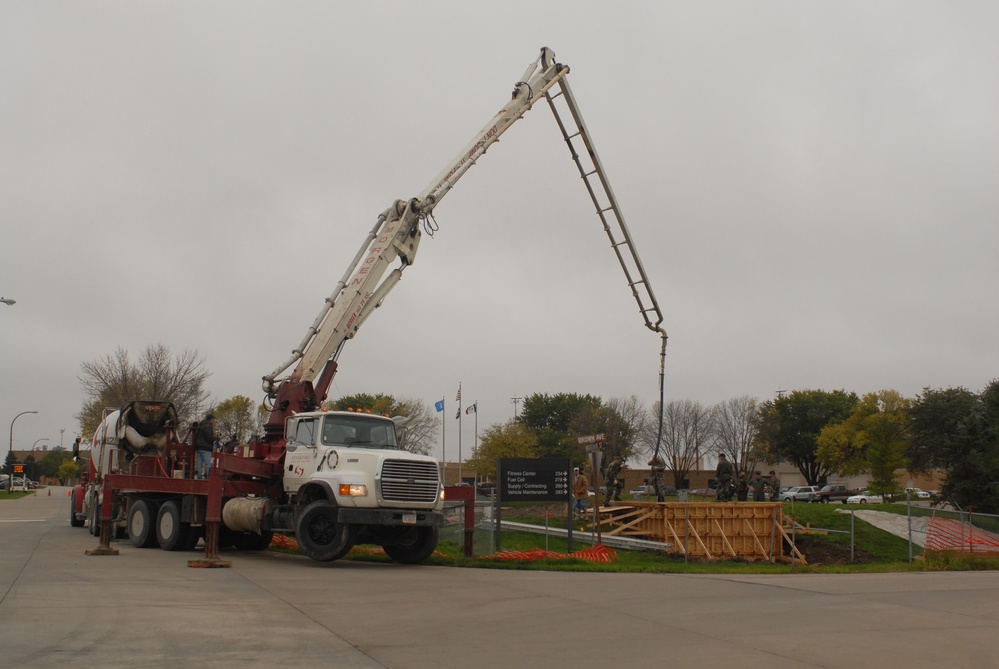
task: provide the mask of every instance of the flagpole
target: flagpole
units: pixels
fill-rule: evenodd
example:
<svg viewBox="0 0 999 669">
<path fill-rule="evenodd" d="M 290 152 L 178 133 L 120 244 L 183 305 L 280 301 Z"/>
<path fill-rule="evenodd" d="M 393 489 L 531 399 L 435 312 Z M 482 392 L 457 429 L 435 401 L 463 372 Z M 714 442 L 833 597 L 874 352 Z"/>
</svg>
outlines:
<svg viewBox="0 0 999 669">
<path fill-rule="evenodd" d="M 477 400 L 473 403 L 475 416 L 474 423 L 474 434 L 473 451 L 473 455 L 477 453 L 478 445 L 478 431 L 477 408 Z"/>
<path fill-rule="evenodd" d="M 458 429 L 458 484 L 462 484 L 462 441 L 461 418 L 461 382 L 459 382 L 459 387 L 457 395 L 458 408 L 457 417 L 459 422 Z"/>
<path fill-rule="evenodd" d="M 442 474 L 443 478 L 443 482 L 446 486 L 446 472 L 447 468 L 446 453 L 446 408 L 445 403 L 446 397 L 442 396 L 441 404 L 442 408 L 441 414 L 442 416 L 442 456 L 443 470 Z"/>
</svg>

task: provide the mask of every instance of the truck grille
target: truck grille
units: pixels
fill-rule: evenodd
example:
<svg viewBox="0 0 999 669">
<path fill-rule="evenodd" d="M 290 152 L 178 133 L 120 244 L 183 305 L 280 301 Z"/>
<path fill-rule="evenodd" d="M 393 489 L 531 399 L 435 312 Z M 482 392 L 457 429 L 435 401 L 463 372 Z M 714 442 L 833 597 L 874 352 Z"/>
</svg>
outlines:
<svg viewBox="0 0 999 669">
<path fill-rule="evenodd" d="M 386 501 L 403 502 L 436 503 L 439 489 L 439 476 L 437 463 L 405 460 L 385 460 L 382 466 L 381 477 L 381 497 Z"/>
</svg>

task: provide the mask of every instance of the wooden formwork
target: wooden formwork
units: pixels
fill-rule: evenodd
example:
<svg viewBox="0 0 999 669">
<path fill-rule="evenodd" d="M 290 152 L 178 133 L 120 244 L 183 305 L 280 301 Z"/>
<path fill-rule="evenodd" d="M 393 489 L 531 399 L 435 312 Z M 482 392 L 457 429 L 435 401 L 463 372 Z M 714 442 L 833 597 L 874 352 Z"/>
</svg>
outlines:
<svg viewBox="0 0 999 669">
<path fill-rule="evenodd" d="M 792 544 L 784 526 L 783 504 L 775 502 L 639 502 L 635 501 L 601 508 L 599 522 L 605 535 L 639 538 L 672 544 L 674 552 L 701 559 L 715 560 L 734 559 L 805 562 L 804 557 Z M 792 554 L 785 554 L 785 541 Z"/>
</svg>

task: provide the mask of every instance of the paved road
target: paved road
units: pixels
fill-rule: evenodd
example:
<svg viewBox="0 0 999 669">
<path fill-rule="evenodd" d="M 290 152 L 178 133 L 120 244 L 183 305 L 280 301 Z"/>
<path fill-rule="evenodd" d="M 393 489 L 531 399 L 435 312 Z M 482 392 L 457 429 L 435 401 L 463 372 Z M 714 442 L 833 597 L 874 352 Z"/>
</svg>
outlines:
<svg viewBox="0 0 999 669">
<path fill-rule="evenodd" d="M 721 667 L 794 669 L 806 667 L 962 667 L 999 667 L 992 645 L 999 634 L 999 572 L 842 575 L 736 576 L 544 573 L 337 562 L 325 566 L 301 557 L 271 553 L 232 555 L 231 569 L 193 569 L 186 566 L 191 554 L 136 549 L 124 541 L 117 557 L 89 557 L 82 552 L 96 543 L 84 529 L 69 528 L 65 488 L 18 500 L 0 500 L 0 667 L 35 668 L 68 667 L 256 668 L 297 667 L 420 669 L 458 668 Z"/>
</svg>

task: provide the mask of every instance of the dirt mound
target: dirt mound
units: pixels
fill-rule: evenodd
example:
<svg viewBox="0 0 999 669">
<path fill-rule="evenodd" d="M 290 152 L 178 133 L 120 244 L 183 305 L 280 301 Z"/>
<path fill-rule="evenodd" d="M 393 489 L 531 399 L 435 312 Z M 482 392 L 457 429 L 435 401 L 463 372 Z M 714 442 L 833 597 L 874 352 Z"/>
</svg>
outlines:
<svg viewBox="0 0 999 669">
<path fill-rule="evenodd" d="M 798 535 L 795 542 L 799 550 L 805 557 L 808 564 L 813 566 L 847 564 L 851 563 L 850 547 L 838 544 L 818 536 Z M 852 563 L 866 563 L 878 561 L 874 555 L 860 548 L 855 546 Z"/>
</svg>

